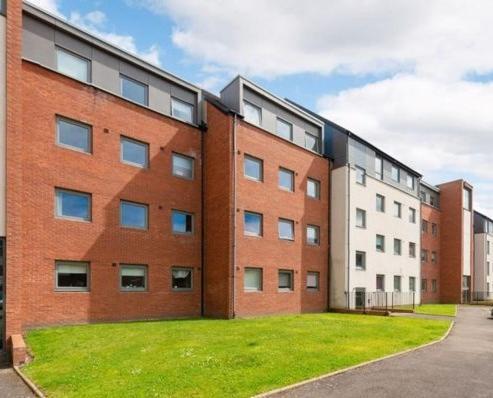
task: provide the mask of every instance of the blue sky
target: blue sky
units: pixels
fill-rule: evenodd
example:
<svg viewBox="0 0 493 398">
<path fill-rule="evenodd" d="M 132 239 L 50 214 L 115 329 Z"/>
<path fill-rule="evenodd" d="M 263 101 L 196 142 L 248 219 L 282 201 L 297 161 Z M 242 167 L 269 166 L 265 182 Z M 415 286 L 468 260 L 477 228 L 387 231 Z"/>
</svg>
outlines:
<svg viewBox="0 0 493 398">
<path fill-rule="evenodd" d="M 493 177 L 493 158 L 490 154 L 493 143 L 493 113 L 486 104 L 493 104 L 493 53 L 491 47 L 493 28 L 488 18 L 493 12 L 493 3 L 487 0 L 476 0 L 473 7 L 465 0 L 418 0 L 411 2 L 404 0 L 345 0 L 300 2 L 296 0 L 207 0 L 31 0 L 39 5 L 98 35 L 160 66 L 164 69 L 216 93 L 239 72 L 281 97 L 290 98 L 350 129 L 423 174 L 427 181 L 434 184 L 464 177 L 475 186 L 475 207 L 493 217 Z"/>
</svg>

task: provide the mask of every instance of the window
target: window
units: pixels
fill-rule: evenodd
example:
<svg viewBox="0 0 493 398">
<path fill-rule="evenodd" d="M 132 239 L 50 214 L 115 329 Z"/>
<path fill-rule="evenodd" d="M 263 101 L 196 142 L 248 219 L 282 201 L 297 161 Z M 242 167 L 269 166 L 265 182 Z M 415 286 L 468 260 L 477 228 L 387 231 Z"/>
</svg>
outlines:
<svg viewBox="0 0 493 398">
<path fill-rule="evenodd" d="M 366 171 L 365 169 L 358 166 L 355 166 L 356 172 L 356 181 L 358 184 L 365 185 L 366 183 Z"/>
<path fill-rule="evenodd" d="M 253 236 L 262 236 L 263 230 L 263 218 L 262 214 L 252 212 L 244 211 L 244 235 Z"/>
<path fill-rule="evenodd" d="M 261 108 L 247 101 L 243 101 L 244 115 L 244 117 L 247 122 L 255 124 L 260 126 L 261 124 Z"/>
<path fill-rule="evenodd" d="M 408 188 L 414 190 L 415 182 L 415 180 L 413 176 L 408 173 L 406 179 L 406 184 Z"/>
<path fill-rule="evenodd" d="M 427 233 L 428 231 L 428 221 L 424 220 L 422 220 L 422 226 L 421 224 L 422 233 Z"/>
<path fill-rule="evenodd" d="M 173 153 L 172 158 L 172 171 L 173 175 L 179 177 L 187 179 L 194 179 L 194 159 L 190 157 L 181 154 Z"/>
<path fill-rule="evenodd" d="M 319 282 L 320 276 L 319 272 L 307 272 L 307 276 L 306 285 L 307 289 L 312 290 L 318 290 L 319 288 Z"/>
<path fill-rule="evenodd" d="M 193 286 L 193 277 L 192 279 L 193 272 L 193 268 L 179 267 L 172 267 L 172 289 L 176 291 L 177 290 L 191 290 Z"/>
<path fill-rule="evenodd" d="M 140 265 L 129 265 L 125 264 L 120 266 L 120 286 L 121 290 L 128 291 L 145 291 L 147 288 L 147 267 Z"/>
<path fill-rule="evenodd" d="M 394 291 L 396 292 L 400 292 L 401 290 L 401 276 L 394 276 Z"/>
<path fill-rule="evenodd" d="M 421 262 L 428 262 L 428 250 L 424 249 L 422 249 L 421 252 Z"/>
<path fill-rule="evenodd" d="M 402 241 L 399 239 L 394 239 L 394 255 L 401 255 L 401 249 L 402 251 L 401 245 L 402 247 Z"/>
<path fill-rule="evenodd" d="M 171 115 L 177 118 L 187 122 L 192 123 L 193 121 L 193 114 L 194 106 L 188 103 L 172 97 L 171 100 Z"/>
<path fill-rule="evenodd" d="M 320 243 L 320 229 L 318 226 L 312 225 L 307 225 L 306 231 L 307 235 L 307 244 L 312 245 L 319 245 Z"/>
<path fill-rule="evenodd" d="M 426 198 L 427 196 L 425 191 L 420 191 L 420 197 L 422 201 L 426 202 Z"/>
<path fill-rule="evenodd" d="M 435 237 L 439 236 L 438 235 L 438 228 L 437 224 L 433 223 L 432 224 L 432 235 Z"/>
<path fill-rule="evenodd" d="M 279 136 L 291 141 L 292 141 L 293 137 L 293 128 L 292 124 L 285 121 L 279 118 L 277 118 L 277 133 Z"/>
<path fill-rule="evenodd" d="M 279 168 L 279 187 L 284 190 L 290 191 L 294 191 L 294 172 L 287 169 L 281 168 Z"/>
<path fill-rule="evenodd" d="M 376 234 L 376 251 L 379 252 L 385 252 L 385 236 Z"/>
<path fill-rule="evenodd" d="M 121 149 L 121 162 L 131 165 L 143 168 L 148 168 L 148 144 L 122 136 L 120 139 Z"/>
<path fill-rule="evenodd" d="M 376 178 L 382 180 L 383 178 L 383 160 L 382 158 L 377 156 L 375 159 L 375 174 Z"/>
<path fill-rule="evenodd" d="M 148 105 L 148 86 L 128 77 L 120 74 L 121 86 L 121 95 L 125 98 L 142 105 Z"/>
<path fill-rule="evenodd" d="M 409 208 L 409 222 L 412 223 L 416 223 L 416 210 L 413 208 Z"/>
<path fill-rule="evenodd" d="M 91 220 L 91 194 L 56 188 L 55 191 L 55 200 L 56 216 L 62 218 L 74 220 L 87 221 Z"/>
<path fill-rule="evenodd" d="M 377 194 L 376 197 L 376 210 L 379 212 L 385 212 L 385 197 L 381 195 Z"/>
<path fill-rule="evenodd" d="M 437 281 L 438 280 L 434 279 L 432 281 L 432 292 L 437 292 Z"/>
<path fill-rule="evenodd" d="M 126 201 L 120 201 L 120 220 L 121 226 L 128 228 L 143 229 L 148 229 L 148 206 L 144 204 L 140 204 Z"/>
<path fill-rule="evenodd" d="M 427 290 L 427 281 L 426 279 L 422 279 L 421 282 L 421 290 L 422 292 L 426 292 Z"/>
<path fill-rule="evenodd" d="M 391 167 L 391 176 L 392 180 L 396 182 L 400 182 L 400 170 L 396 167 L 393 164 Z"/>
<path fill-rule="evenodd" d="M 431 206 L 436 206 L 435 200 L 435 196 L 431 195 L 430 196 L 430 201 L 429 201 Z"/>
<path fill-rule="evenodd" d="M 172 210 L 172 229 L 173 233 L 180 234 L 193 234 L 193 215 L 189 213 L 181 211 L 176 210 Z"/>
<path fill-rule="evenodd" d="M 316 152 L 320 152 L 320 141 L 319 137 L 308 132 L 305 132 L 305 148 Z"/>
<path fill-rule="evenodd" d="M 294 240 L 294 223 L 292 220 L 284 219 L 280 218 L 278 222 L 278 227 L 279 239 L 288 240 Z"/>
<path fill-rule="evenodd" d="M 5 15 L 6 13 L 6 0 L 0 0 L 0 13 L 1 15 Z"/>
<path fill-rule="evenodd" d="M 487 245 L 487 254 L 490 254 L 490 243 L 488 240 Z"/>
<path fill-rule="evenodd" d="M 409 242 L 409 257 L 414 258 L 416 257 L 416 243 L 412 242 Z"/>
<path fill-rule="evenodd" d="M 278 287 L 279 291 L 292 291 L 293 289 L 293 273 L 292 271 L 284 270 L 280 270 L 278 274 L 279 281 L 278 282 Z"/>
<path fill-rule="evenodd" d="M 85 262 L 69 261 L 55 261 L 56 283 L 56 290 L 77 291 L 85 291 L 89 290 L 89 263 Z"/>
<path fill-rule="evenodd" d="M 360 251 L 356 251 L 355 259 L 356 263 L 356 269 L 358 269 L 362 270 L 366 269 L 366 252 Z"/>
<path fill-rule="evenodd" d="M 57 71 L 78 80 L 85 82 L 90 82 L 90 66 L 91 64 L 89 60 L 73 53 L 60 48 L 56 48 L 56 53 Z"/>
<path fill-rule="evenodd" d="M 244 155 L 244 176 L 250 179 L 257 181 L 263 181 L 263 161 L 260 159 L 248 155 Z"/>
<path fill-rule="evenodd" d="M 486 265 L 486 275 L 490 275 L 490 262 L 487 262 Z"/>
<path fill-rule="evenodd" d="M 464 198 L 463 201 L 463 205 L 464 209 L 469 210 L 471 210 L 471 190 L 464 188 L 463 191 Z"/>
<path fill-rule="evenodd" d="M 56 137 L 58 145 L 79 151 L 89 153 L 92 151 L 92 131 L 90 126 L 63 118 L 59 117 L 57 119 L 57 126 Z"/>
<path fill-rule="evenodd" d="M 415 292 L 416 290 L 416 281 L 415 277 L 409 277 L 409 291 L 411 292 Z"/>
<path fill-rule="evenodd" d="M 308 177 L 307 182 L 307 196 L 314 199 L 320 199 L 320 182 L 314 179 Z"/>
<path fill-rule="evenodd" d="M 376 291 L 379 292 L 384 292 L 385 290 L 385 276 L 383 275 L 376 275 Z"/>
<path fill-rule="evenodd" d="M 362 228 L 366 228 L 366 211 L 361 209 L 356 208 L 356 227 Z"/>
<path fill-rule="evenodd" d="M 402 216 L 402 207 L 401 203 L 394 201 L 394 216 L 398 218 L 401 218 Z"/>
<path fill-rule="evenodd" d="M 437 253 L 434 251 L 432 251 L 431 254 L 431 261 L 434 265 L 437 261 Z"/>
<path fill-rule="evenodd" d="M 263 273 L 261 268 L 245 268 L 244 275 L 244 291 L 262 291 Z"/>
</svg>

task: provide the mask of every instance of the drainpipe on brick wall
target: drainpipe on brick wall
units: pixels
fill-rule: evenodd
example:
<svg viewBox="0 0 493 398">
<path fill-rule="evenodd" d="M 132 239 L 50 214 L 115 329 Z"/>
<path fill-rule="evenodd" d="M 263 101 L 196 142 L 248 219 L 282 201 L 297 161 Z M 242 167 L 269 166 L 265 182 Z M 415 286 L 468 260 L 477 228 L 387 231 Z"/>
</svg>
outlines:
<svg viewBox="0 0 493 398">
<path fill-rule="evenodd" d="M 232 223 L 233 227 L 233 231 L 232 238 L 233 236 L 232 247 L 232 266 L 231 279 L 232 277 L 231 286 L 231 304 L 230 317 L 235 318 L 236 298 L 236 291 L 235 287 L 236 277 L 236 240 L 237 218 L 237 209 L 236 186 L 236 178 L 237 166 L 236 162 L 237 156 L 237 116 L 235 113 L 233 116 L 233 149 L 232 158 L 233 164 L 233 179 L 232 177 L 233 185 L 233 207 L 232 205 L 233 213 L 233 218 Z"/>
<path fill-rule="evenodd" d="M 204 242 L 205 236 L 205 178 L 205 152 L 204 148 L 205 142 L 205 138 L 204 136 L 208 129 L 207 123 L 202 122 L 200 126 L 201 136 L 201 250 L 200 248 L 201 256 L 201 273 L 200 277 L 201 285 L 201 316 L 203 317 L 205 314 L 205 240 Z"/>
<path fill-rule="evenodd" d="M 328 199 L 328 258 L 327 282 L 327 311 L 331 310 L 330 309 L 330 293 L 331 289 L 330 285 L 331 281 L 331 262 L 332 264 L 331 257 L 331 240 L 332 236 L 331 233 L 332 229 L 331 227 L 332 223 L 331 216 L 331 204 L 332 182 L 332 178 L 331 174 L 332 168 L 332 163 L 331 159 L 327 157 L 329 170 Z"/>
<path fill-rule="evenodd" d="M 348 164 L 347 183 L 347 203 L 348 207 L 347 216 L 347 225 L 346 223 L 347 229 L 347 299 L 348 309 L 350 309 L 350 299 L 351 295 L 350 288 L 350 260 L 351 256 L 350 245 L 350 234 L 351 230 L 350 226 L 351 214 L 351 191 L 350 193 L 351 187 L 351 166 L 352 165 Z"/>
</svg>

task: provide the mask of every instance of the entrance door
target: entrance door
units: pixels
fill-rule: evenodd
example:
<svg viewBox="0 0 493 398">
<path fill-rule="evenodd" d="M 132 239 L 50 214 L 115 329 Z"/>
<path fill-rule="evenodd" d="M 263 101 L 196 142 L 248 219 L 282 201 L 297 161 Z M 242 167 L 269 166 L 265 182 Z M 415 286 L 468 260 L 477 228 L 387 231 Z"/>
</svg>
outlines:
<svg viewBox="0 0 493 398">
<path fill-rule="evenodd" d="M 469 276 L 464 275 L 463 277 L 462 284 L 462 302 L 465 303 L 470 303 L 471 299 L 471 291 L 470 287 L 471 283 L 471 277 Z"/>
<path fill-rule="evenodd" d="M 366 294 L 366 289 L 364 288 L 355 288 L 355 305 L 356 309 L 363 309 L 365 308 Z"/>
</svg>

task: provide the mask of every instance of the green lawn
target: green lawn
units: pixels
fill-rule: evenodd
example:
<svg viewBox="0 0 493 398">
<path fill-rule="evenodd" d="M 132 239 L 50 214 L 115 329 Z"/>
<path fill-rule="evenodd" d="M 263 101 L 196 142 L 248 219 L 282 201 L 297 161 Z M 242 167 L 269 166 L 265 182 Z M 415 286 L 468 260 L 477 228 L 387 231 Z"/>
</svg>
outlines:
<svg viewBox="0 0 493 398">
<path fill-rule="evenodd" d="M 237 320 L 183 320 L 90 325 L 33 330 L 27 334 L 27 342 L 34 355 L 34 360 L 24 370 L 49 397 L 246 397 L 322 374 L 413 347 L 438 339 L 445 333 L 451 322 L 417 319 L 325 313 Z"/>
<path fill-rule="evenodd" d="M 456 314 L 456 304 L 424 304 L 416 307 L 415 313 L 419 313 L 424 314 L 436 315 L 455 316 Z"/>
</svg>

